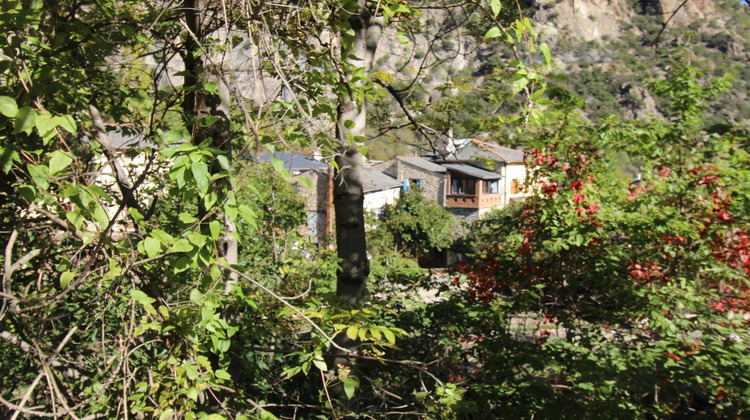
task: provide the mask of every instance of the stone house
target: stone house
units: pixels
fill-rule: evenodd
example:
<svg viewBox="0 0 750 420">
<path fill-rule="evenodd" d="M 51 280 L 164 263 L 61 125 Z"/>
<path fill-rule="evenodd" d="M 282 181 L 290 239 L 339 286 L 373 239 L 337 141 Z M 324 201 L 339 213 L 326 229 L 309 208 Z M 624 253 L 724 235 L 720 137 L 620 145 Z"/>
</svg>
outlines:
<svg viewBox="0 0 750 420">
<path fill-rule="evenodd" d="M 384 162 L 372 165 L 372 169 L 379 171 L 392 177 L 399 182 L 405 192 L 417 186 L 422 190 L 423 195 L 428 198 L 436 200 L 440 205 L 445 205 L 447 180 L 446 176 L 447 172 L 446 168 L 427 159 L 420 157 L 409 157 L 399 156 Z"/>
<path fill-rule="evenodd" d="M 305 203 L 307 213 L 304 233 L 313 238 L 320 244 L 324 244 L 332 234 L 334 217 L 333 206 L 333 168 L 327 164 L 312 157 L 301 153 L 276 152 L 263 154 L 259 160 L 269 163 L 275 159 L 281 161 L 285 170 L 292 175 L 292 181 L 297 193 Z M 304 177 L 307 181 L 300 181 Z"/>
<path fill-rule="evenodd" d="M 440 165 L 446 168 L 448 191 L 447 189 L 444 207 L 449 211 L 463 220 L 470 222 L 474 221 L 490 210 L 503 206 L 502 178 L 500 174 L 466 164 L 444 163 Z"/>
<path fill-rule="evenodd" d="M 463 163 L 484 168 L 495 172 L 501 175 L 501 193 L 503 197 L 500 206 L 505 206 L 514 202 L 521 201 L 531 193 L 526 184 L 527 170 L 525 162 L 525 155 L 523 151 L 475 139 L 452 140 L 447 149 L 447 154 L 440 161 Z"/>
<path fill-rule="evenodd" d="M 315 238 L 320 245 L 325 244 L 332 235 L 335 217 L 333 203 L 334 170 L 331 166 L 310 156 L 297 153 L 269 153 L 262 156 L 261 161 L 271 161 L 273 157 L 283 162 L 284 169 L 292 175 L 292 181 L 298 194 L 305 202 L 307 213 L 305 233 L 311 237 Z M 363 178 L 364 210 L 379 214 L 385 206 L 395 203 L 400 194 L 402 184 L 394 178 L 372 168 L 363 168 Z M 307 179 L 304 183 L 301 178 Z"/>
</svg>

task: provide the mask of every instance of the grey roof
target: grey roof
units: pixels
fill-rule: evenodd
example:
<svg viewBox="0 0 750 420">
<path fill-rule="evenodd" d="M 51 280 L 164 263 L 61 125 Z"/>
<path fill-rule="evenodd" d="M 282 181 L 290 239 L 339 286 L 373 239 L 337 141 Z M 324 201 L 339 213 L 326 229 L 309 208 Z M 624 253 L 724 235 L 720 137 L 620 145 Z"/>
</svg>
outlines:
<svg viewBox="0 0 750 420">
<path fill-rule="evenodd" d="M 421 157 L 397 157 L 395 158 L 403 162 L 428 171 L 440 173 L 445 173 L 445 168 L 440 165 L 430 161 Z"/>
<path fill-rule="evenodd" d="M 400 188 L 402 184 L 394 178 L 381 172 L 371 168 L 364 168 L 362 174 L 362 185 L 364 193 L 388 190 L 386 189 Z"/>
<path fill-rule="evenodd" d="M 275 152 L 273 153 L 266 153 L 261 156 L 262 161 L 270 162 L 272 158 L 281 159 L 284 163 L 284 168 L 288 171 L 305 171 L 320 168 L 328 168 L 327 164 L 323 162 L 315 160 L 313 157 L 298 153 L 289 153 Z"/>
<path fill-rule="evenodd" d="M 501 179 L 501 175 L 497 173 L 478 168 L 470 165 L 460 164 L 446 164 L 448 163 L 442 165 L 453 171 L 457 172 L 477 178 L 484 180 L 490 180 Z"/>
<path fill-rule="evenodd" d="M 496 161 L 502 161 L 508 163 L 520 163 L 524 162 L 524 152 L 520 150 L 510 148 L 491 143 L 478 140 L 473 140 L 467 143 L 453 154 L 456 160 L 465 161 L 480 159 L 486 159 Z"/>
</svg>

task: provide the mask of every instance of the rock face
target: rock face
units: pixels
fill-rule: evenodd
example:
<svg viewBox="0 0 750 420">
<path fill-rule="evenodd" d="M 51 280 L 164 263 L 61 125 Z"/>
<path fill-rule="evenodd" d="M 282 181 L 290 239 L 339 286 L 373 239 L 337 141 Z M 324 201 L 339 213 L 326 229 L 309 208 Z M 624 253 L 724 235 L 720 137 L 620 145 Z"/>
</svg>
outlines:
<svg viewBox="0 0 750 420">
<path fill-rule="evenodd" d="M 633 16 L 639 13 L 649 13 L 663 16 L 665 22 L 669 20 L 669 26 L 687 26 L 694 22 L 705 21 L 716 16 L 716 8 L 714 0 L 691 0 L 683 4 L 683 0 L 540 0 L 536 3 L 538 10 L 534 18 L 547 32 L 553 34 L 553 42 L 568 36 L 570 41 L 591 41 L 621 37 L 625 27 L 630 26 Z"/>
<path fill-rule="evenodd" d="M 705 20 L 715 15 L 716 9 L 714 0 L 690 0 L 683 4 L 683 0 L 662 0 L 658 1 L 661 12 L 665 15 L 665 21 L 669 16 L 674 15 L 669 23 L 671 24 L 684 26 L 700 20 Z"/>
<path fill-rule="evenodd" d="M 547 29 L 556 27 L 556 38 L 563 37 L 569 37 L 573 40 L 580 41 L 587 41 L 598 40 L 604 37 L 618 37 L 621 32 L 623 23 L 629 23 L 632 11 L 626 0 L 597 0 L 593 1 L 581 0 L 542 0 L 537 3 L 540 11 L 535 15 L 535 20 Z"/>
</svg>

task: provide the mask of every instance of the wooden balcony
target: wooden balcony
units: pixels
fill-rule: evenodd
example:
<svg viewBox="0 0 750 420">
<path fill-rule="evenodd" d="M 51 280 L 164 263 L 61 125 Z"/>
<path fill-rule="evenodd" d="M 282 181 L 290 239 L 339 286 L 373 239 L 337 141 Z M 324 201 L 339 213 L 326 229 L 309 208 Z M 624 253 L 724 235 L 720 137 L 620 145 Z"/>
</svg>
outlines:
<svg viewBox="0 0 750 420">
<path fill-rule="evenodd" d="M 469 195 L 460 195 L 448 194 L 446 196 L 445 207 L 450 208 L 474 208 L 478 209 L 498 206 L 502 205 L 502 194 L 491 194 Z"/>
</svg>

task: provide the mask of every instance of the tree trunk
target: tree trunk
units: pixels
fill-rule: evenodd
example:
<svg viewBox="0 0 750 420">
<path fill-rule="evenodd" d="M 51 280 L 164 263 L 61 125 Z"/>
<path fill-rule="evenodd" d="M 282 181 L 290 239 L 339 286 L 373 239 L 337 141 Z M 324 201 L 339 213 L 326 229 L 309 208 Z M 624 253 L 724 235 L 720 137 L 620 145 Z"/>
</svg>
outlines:
<svg viewBox="0 0 750 420">
<path fill-rule="evenodd" d="M 230 93 L 228 87 L 221 81 L 224 69 L 219 66 L 224 60 L 211 60 L 210 52 L 204 51 L 199 54 L 195 54 L 204 47 L 200 44 L 206 40 L 202 19 L 206 5 L 200 0 L 184 0 L 183 7 L 187 27 L 190 32 L 185 40 L 185 50 L 183 58 L 185 65 L 184 87 L 187 88 L 183 108 L 191 132 L 193 144 L 198 145 L 209 139 L 212 147 L 221 150 L 227 161 L 232 162 L 230 114 Z M 232 233 L 237 231 L 235 223 L 224 215 L 216 213 L 211 217 L 206 217 L 207 212 L 203 200 L 199 200 L 199 216 L 202 232 L 209 233 L 209 223 L 218 218 L 223 219 L 225 234 L 221 239 L 219 252 L 231 266 L 238 263 L 238 243 Z M 213 182 L 212 190 L 217 191 L 220 197 L 231 189 L 228 177 Z M 219 88 L 215 93 L 207 92 L 200 82 L 201 78 L 216 82 Z M 237 273 L 232 273 L 223 291 L 229 293 L 238 280 Z M 214 159 L 210 169 L 212 174 L 228 169 L 222 168 L 218 159 Z M 200 118 L 210 116 L 217 118 L 214 122 L 206 126 L 200 122 Z M 231 28 L 226 28 L 228 34 Z"/>
<path fill-rule="evenodd" d="M 337 135 L 342 151 L 336 158 L 337 167 L 334 190 L 334 200 L 336 228 L 337 252 L 341 262 L 337 280 L 337 295 L 340 301 L 354 305 L 359 304 L 364 296 L 369 269 L 366 244 L 363 203 L 364 199 L 362 188 L 362 169 L 365 157 L 358 150 L 364 140 L 366 125 L 366 105 L 364 99 L 357 101 L 356 88 L 362 85 L 362 81 L 356 81 L 356 86 L 350 85 L 349 98 L 340 99 L 337 118 Z M 382 30 L 383 18 L 372 17 L 363 0 L 359 0 L 359 14 L 350 17 L 350 23 L 355 35 L 350 48 L 343 52 L 343 59 L 352 71 L 364 67 L 364 77 L 368 78 L 373 59 Z"/>
</svg>

